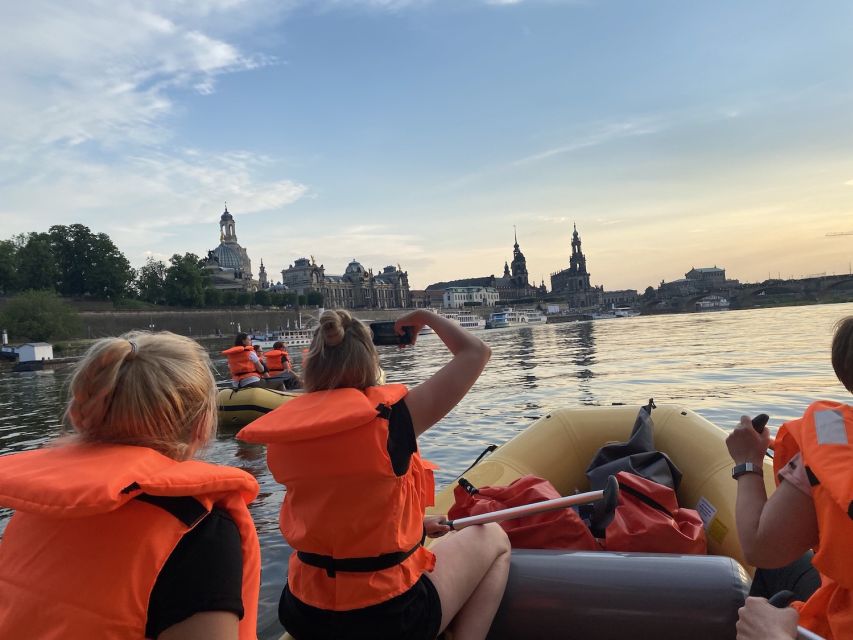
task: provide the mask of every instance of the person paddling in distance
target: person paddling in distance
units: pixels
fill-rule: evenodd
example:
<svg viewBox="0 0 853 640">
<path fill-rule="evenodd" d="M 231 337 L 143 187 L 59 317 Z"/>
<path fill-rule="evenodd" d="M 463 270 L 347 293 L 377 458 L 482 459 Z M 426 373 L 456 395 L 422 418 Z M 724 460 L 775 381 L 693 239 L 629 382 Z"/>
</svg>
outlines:
<svg viewBox="0 0 853 640">
<path fill-rule="evenodd" d="M 427 380 L 409 390 L 398 384 L 378 385 L 379 361 L 368 327 L 343 310 L 324 311 L 304 365 L 304 386 L 308 393 L 285 404 L 241 430 L 237 438 L 267 444 L 268 465 L 275 478 L 287 487 L 280 520 L 282 534 L 295 551 L 290 558 L 288 579 L 280 600 L 279 616 L 287 631 L 298 640 L 353 638 L 430 640 L 449 628 L 455 640 L 485 639 L 503 594 L 509 570 L 510 546 L 506 535 L 498 524 L 477 525 L 446 535 L 428 550 L 422 544 L 425 535 L 442 537 L 449 529 L 441 516 L 424 517 L 434 498 L 433 465 L 419 456 L 416 438 L 435 424 L 461 400 L 479 376 L 490 356 L 490 347 L 458 325 L 429 311 L 419 310 L 400 317 L 394 328 L 399 335 L 411 326 L 414 344 L 419 329 L 429 325 L 454 355 L 450 361 Z"/>
<path fill-rule="evenodd" d="M 221 353 L 226 356 L 230 373 L 232 377 L 232 384 L 235 389 L 258 387 L 262 386 L 261 379 L 264 373 L 264 366 L 254 348 L 247 333 L 238 333 L 235 338 L 234 346 Z"/>
<path fill-rule="evenodd" d="M 774 471 L 779 485 L 768 500 L 762 475 L 763 460 L 771 437 L 765 428 L 759 435 L 748 417 L 742 417 L 740 425 L 725 440 L 736 466 L 733 472 L 738 484 L 736 520 L 739 537 L 746 561 L 759 567 L 773 569 L 790 563 L 810 549 L 816 550 L 812 562 L 821 574 L 821 586 L 807 601 L 793 604 L 799 613 L 799 626 L 830 640 L 853 638 L 853 555 L 850 551 L 853 531 L 853 406 L 837 402 L 819 401 L 809 405 L 802 418 L 783 424 L 776 437 L 774 447 Z M 765 599 L 749 598 L 741 613 L 738 629 L 738 639 L 794 638 L 797 617 L 787 610 L 773 608 Z M 838 322 L 832 342 L 831 359 L 837 379 L 853 394 L 853 316 Z"/>
<path fill-rule="evenodd" d="M 145 638 L 164 640 L 255 640 L 260 572 L 260 545 L 246 505 L 258 494 L 258 482 L 243 470 L 191 460 L 215 433 L 217 415 L 214 377 L 207 354 L 194 340 L 166 332 L 155 334 L 133 333 L 97 341 L 79 362 L 70 383 L 65 422 L 72 433 L 41 449 L 0 456 L 0 506 L 16 509 L 0 542 L 0 637 L 133 640 Z"/>
</svg>

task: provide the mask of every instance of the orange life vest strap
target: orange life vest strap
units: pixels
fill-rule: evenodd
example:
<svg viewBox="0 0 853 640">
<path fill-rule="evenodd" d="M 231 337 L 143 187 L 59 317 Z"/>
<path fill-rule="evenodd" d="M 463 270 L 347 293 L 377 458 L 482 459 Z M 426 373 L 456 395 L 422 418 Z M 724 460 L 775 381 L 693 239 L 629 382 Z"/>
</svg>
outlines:
<svg viewBox="0 0 853 640">
<path fill-rule="evenodd" d="M 324 569 L 330 578 L 335 578 L 337 571 L 348 572 L 373 572 L 388 569 L 402 563 L 420 548 L 425 540 L 426 531 L 420 541 L 407 551 L 392 552 L 370 557 L 344 558 L 335 558 L 331 556 L 300 551 L 296 551 L 298 558 L 304 563 L 314 567 Z"/>
</svg>

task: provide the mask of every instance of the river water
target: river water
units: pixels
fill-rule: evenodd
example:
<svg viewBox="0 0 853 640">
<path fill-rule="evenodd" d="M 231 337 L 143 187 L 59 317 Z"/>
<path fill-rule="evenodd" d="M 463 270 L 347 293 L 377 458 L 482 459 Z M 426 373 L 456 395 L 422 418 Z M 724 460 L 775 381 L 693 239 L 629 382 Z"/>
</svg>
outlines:
<svg viewBox="0 0 853 640">
<path fill-rule="evenodd" d="M 436 479 L 441 486 L 455 479 L 488 444 L 505 442 L 550 409 L 578 405 L 642 404 L 653 397 L 657 403 L 676 403 L 692 409 L 720 427 L 731 428 L 742 414 L 769 413 L 772 427 L 800 415 L 811 399 L 848 400 L 850 396 L 836 379 L 830 363 L 829 350 L 833 324 L 853 312 L 853 303 L 698 314 L 635 317 L 478 332 L 492 347 L 492 358 L 480 379 L 454 411 L 421 438 L 421 451 L 441 467 Z M 240 467 L 257 477 L 262 491 L 251 509 L 260 535 L 263 557 L 263 580 L 259 632 L 261 639 L 276 638 L 282 633 L 276 619 L 277 600 L 285 574 L 285 547 L 277 528 L 277 515 L 284 493 L 267 472 L 262 447 L 243 444 L 233 439 L 233 432 L 222 432 L 204 454 L 207 460 Z M 39 447 L 58 433 L 68 371 L 16 374 L 5 364 L 0 369 L 0 451 L 6 453 Z M 436 336 L 422 336 L 413 349 L 381 348 L 381 360 L 389 381 L 415 385 L 447 362 L 450 354 Z M 221 373 L 227 370 L 223 359 L 214 353 L 214 364 Z M 0 533 L 11 513 L 0 511 Z"/>
</svg>

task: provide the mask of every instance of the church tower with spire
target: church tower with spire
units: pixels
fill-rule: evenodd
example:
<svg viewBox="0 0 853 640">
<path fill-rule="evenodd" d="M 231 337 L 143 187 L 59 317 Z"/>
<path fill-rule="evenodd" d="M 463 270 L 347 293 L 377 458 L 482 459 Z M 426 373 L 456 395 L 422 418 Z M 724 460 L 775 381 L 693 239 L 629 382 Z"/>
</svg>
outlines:
<svg viewBox="0 0 853 640">
<path fill-rule="evenodd" d="M 590 282 L 590 275 L 587 270 L 586 258 L 582 250 L 582 242 L 575 223 L 574 223 L 571 244 L 571 254 L 569 262 L 569 268 L 550 275 L 552 292 L 564 295 L 571 306 L 577 308 L 585 308 L 601 306 L 603 297 L 603 287 L 593 287 Z"/>
<path fill-rule="evenodd" d="M 259 287 L 261 290 L 268 289 L 270 285 L 269 284 L 265 267 L 262 259 L 261 258 L 258 279 Z"/>
<path fill-rule="evenodd" d="M 511 274 L 513 282 L 516 288 L 521 289 L 530 287 L 528 279 L 528 273 L 526 265 L 526 260 L 520 249 L 517 239 L 517 232 L 514 228 L 514 235 L 513 258 L 511 265 Z"/>
</svg>

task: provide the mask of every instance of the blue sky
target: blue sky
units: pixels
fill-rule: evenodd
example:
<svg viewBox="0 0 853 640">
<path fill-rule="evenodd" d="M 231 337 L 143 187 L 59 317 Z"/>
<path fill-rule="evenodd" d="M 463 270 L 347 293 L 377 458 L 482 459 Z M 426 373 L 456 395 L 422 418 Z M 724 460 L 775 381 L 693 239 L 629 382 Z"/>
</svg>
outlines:
<svg viewBox="0 0 853 640">
<path fill-rule="evenodd" d="M 6 236 L 78 221 L 110 234 L 134 265 L 182 251 L 203 254 L 218 243 L 218 219 L 225 199 L 236 219 L 239 242 L 274 275 L 301 255 L 313 255 L 331 273 L 340 273 L 352 257 L 375 269 L 399 262 L 416 288 L 440 280 L 496 273 L 511 259 L 513 224 L 535 281 L 567 266 L 572 223 L 579 225 L 593 282 L 609 289 L 638 288 L 679 277 L 693 266 L 722 266 L 741 281 L 849 271 L 853 237 L 825 234 L 853 230 L 853 4 L 843 1 L 812 4 L 784 0 L 745 2 L 502 0 L 223 0 L 64 2 L 35 1 L 4 6 L 0 37 L 0 217 Z"/>
</svg>

